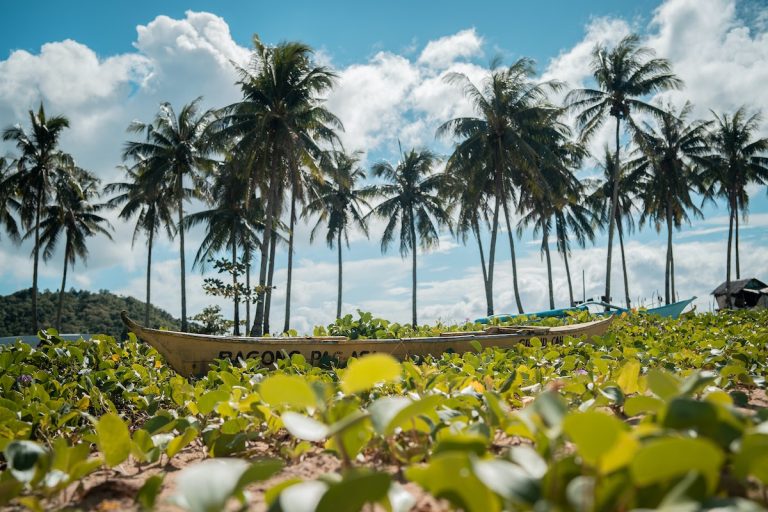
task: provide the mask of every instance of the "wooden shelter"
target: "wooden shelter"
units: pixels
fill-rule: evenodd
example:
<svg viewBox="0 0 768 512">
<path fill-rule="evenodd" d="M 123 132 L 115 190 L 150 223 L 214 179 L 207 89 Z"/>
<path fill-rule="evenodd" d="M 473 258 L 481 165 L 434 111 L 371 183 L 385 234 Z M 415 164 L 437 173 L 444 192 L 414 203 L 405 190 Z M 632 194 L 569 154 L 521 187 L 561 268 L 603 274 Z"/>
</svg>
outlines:
<svg viewBox="0 0 768 512">
<path fill-rule="evenodd" d="M 759 307 L 768 308 L 768 285 L 756 278 L 747 278 L 749 279 L 734 280 L 730 281 L 731 309 L 749 309 Z M 715 297 L 719 309 L 727 309 L 727 303 L 726 282 L 722 282 L 712 293 Z"/>
</svg>

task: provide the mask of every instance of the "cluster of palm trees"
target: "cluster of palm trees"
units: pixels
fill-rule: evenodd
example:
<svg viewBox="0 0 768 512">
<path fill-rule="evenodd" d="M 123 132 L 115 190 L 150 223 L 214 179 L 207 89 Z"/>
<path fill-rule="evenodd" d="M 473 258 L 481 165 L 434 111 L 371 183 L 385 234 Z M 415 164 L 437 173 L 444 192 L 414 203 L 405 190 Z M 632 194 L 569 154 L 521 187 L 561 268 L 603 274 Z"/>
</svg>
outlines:
<svg viewBox="0 0 768 512">
<path fill-rule="evenodd" d="M 239 335 L 241 303 L 252 336 L 269 332 L 277 245 L 287 245 L 287 271 L 284 332 L 289 329 L 295 228 L 299 219 L 316 219 L 310 239 L 324 229 L 327 244 L 338 251 L 337 317 L 342 313 L 342 249 L 354 228 L 368 236 L 371 218 L 383 219 L 382 252 L 398 241 L 401 255 L 412 258 L 412 323 L 417 324 L 417 251 L 439 244 L 440 232 L 449 232 L 465 243 L 471 237 L 477 242 L 488 314 L 494 314 L 494 277 L 499 233 L 507 232 L 517 310 L 523 313 L 514 241 L 528 228 L 541 237 L 541 251 L 547 265 L 550 308 L 555 308 L 550 245 L 553 239 L 566 268 L 570 304 L 575 303 L 568 259 L 574 243 L 584 248 L 600 230 L 608 230 L 605 296 L 610 299 L 613 235 L 619 233 L 626 304 L 630 305 L 623 240 L 636 228 L 648 223 L 667 232 L 665 302 L 675 301 L 673 231 L 701 212 L 699 202 L 721 198 L 727 201 L 730 221 L 726 281 L 730 283 L 732 244 L 739 278 L 738 223 L 748 206 L 747 185 L 768 183 L 768 139 L 756 137 L 761 117 L 742 108 L 732 114 L 715 114 L 712 121 L 690 121 L 691 104 L 677 108 L 648 100 L 649 96 L 683 86 L 666 59 L 657 57 L 633 35 L 611 48 L 596 46 L 591 57 L 595 88 L 569 91 L 562 106 L 552 100 L 566 86 L 558 81 L 536 82 L 533 61 L 521 59 L 506 68 L 494 59 L 481 85 L 461 73 L 449 73 L 445 81 L 462 89 L 475 114 L 444 122 L 435 135 L 455 143 L 442 171 L 438 155 L 424 148 L 401 149 L 399 163 L 379 162 L 370 167 L 375 184 L 365 184 L 366 172 L 360 165 L 361 155 L 346 153 L 338 137 L 344 126 L 323 104 L 337 77 L 331 69 L 313 63 L 311 47 L 293 41 L 269 47 L 255 37 L 251 63 L 238 70 L 242 100 L 220 109 L 201 111 L 199 98 L 177 112 L 165 103 L 150 123 L 133 123 L 128 129 L 139 137 L 123 146 L 125 182 L 107 184 L 104 192 L 115 195 L 105 203 L 98 203 L 98 181 L 58 148 L 59 133 L 69 125 L 65 117 L 46 118 L 42 105 L 37 114 L 30 112 L 31 133 L 18 126 L 4 130 L 3 137 L 17 144 L 20 156 L 2 165 L 0 222 L 13 240 L 34 237 L 33 320 L 37 329 L 35 296 L 39 250 L 49 258 L 62 231 L 66 236 L 66 264 L 86 255 L 85 237 L 107 232 L 108 223 L 97 213 L 104 208 L 118 208 L 121 219 L 136 219 L 134 240 L 145 233 L 148 247 L 145 323 L 149 321 L 151 257 L 155 236 L 162 230 L 179 240 L 182 330 L 187 330 L 184 230 L 202 225 L 205 234 L 192 266 L 202 266 L 220 253 L 243 265 L 232 265 L 235 331 Z M 615 147 L 592 157 L 587 145 L 612 117 L 615 123 Z M 577 172 L 595 160 L 603 178 L 577 179 Z M 185 215 L 185 204 L 195 198 L 208 209 Z M 251 288 L 251 267 L 258 268 L 257 284 Z M 239 290 L 255 290 L 254 297 L 237 295 Z"/>
</svg>

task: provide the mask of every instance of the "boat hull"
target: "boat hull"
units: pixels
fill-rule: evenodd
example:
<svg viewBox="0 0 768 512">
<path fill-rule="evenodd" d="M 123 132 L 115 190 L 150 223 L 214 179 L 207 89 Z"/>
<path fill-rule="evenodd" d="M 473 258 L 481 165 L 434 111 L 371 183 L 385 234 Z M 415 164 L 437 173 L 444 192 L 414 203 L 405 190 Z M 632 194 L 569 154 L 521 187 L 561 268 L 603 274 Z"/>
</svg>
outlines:
<svg viewBox="0 0 768 512">
<path fill-rule="evenodd" d="M 372 353 L 387 353 L 400 360 L 452 352 L 461 353 L 472 351 L 476 341 L 483 348 L 489 347 L 510 348 L 519 344 L 530 344 L 531 339 L 538 338 L 543 344 L 560 343 L 567 337 L 587 337 L 604 335 L 612 321 L 612 317 L 585 323 L 554 327 L 528 328 L 524 327 L 506 328 L 494 327 L 486 330 L 469 333 L 449 333 L 438 337 L 418 338 L 351 340 L 345 337 L 226 337 L 158 330 L 144 327 L 132 320 L 124 312 L 120 314 L 126 327 L 140 339 L 154 347 L 177 373 L 186 376 L 203 375 L 215 359 L 260 359 L 262 367 L 271 367 L 277 360 L 300 353 L 310 364 L 318 366 L 327 364 L 344 365 L 350 357 L 359 357 Z"/>
<path fill-rule="evenodd" d="M 588 310 L 587 306 L 591 305 L 594 306 L 605 307 L 610 310 L 606 313 L 595 313 L 598 314 L 615 314 L 626 313 L 649 314 L 676 319 L 680 316 L 687 306 L 693 302 L 697 297 L 692 298 L 670 304 L 648 309 L 631 310 L 602 302 L 592 301 L 569 308 L 558 309 L 535 312 L 527 314 L 500 314 L 476 319 L 475 323 L 488 324 L 491 320 L 506 321 L 523 316 L 543 318 L 561 318 L 566 316 L 570 313 L 577 313 Z"/>
</svg>

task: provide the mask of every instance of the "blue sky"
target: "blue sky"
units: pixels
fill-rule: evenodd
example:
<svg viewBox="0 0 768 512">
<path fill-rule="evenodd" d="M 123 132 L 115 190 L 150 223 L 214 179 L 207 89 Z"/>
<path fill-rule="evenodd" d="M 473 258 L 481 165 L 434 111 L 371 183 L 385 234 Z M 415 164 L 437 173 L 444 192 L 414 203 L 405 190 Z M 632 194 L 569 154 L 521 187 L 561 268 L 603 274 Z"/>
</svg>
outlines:
<svg viewBox="0 0 768 512">
<path fill-rule="evenodd" d="M 490 58 L 501 54 L 506 64 L 523 55 L 536 59 L 541 77 L 563 79 L 574 87 L 589 85 L 589 52 L 596 43 L 614 43 L 631 30 L 640 34 L 646 44 L 671 61 L 688 87 L 666 98 L 678 104 L 688 98 L 696 104 L 695 115 L 707 118 L 710 109 L 729 112 L 745 102 L 755 108 L 768 109 L 768 8 L 759 2 L 704 0 L 553 2 L 492 2 L 478 8 L 461 2 L 396 2 L 291 2 L 290 8 L 259 2 L 42 2 L 6 7 L 4 30 L 0 32 L 0 123 L 4 127 L 24 120 L 25 111 L 43 100 L 49 112 L 66 114 L 73 122 L 61 145 L 106 182 L 119 178 L 120 149 L 127 138 L 125 128 L 132 119 L 149 120 L 162 100 L 179 106 L 203 94 L 206 107 L 219 107 L 238 99 L 230 61 L 245 62 L 253 32 L 269 43 L 300 39 L 316 48 L 318 60 L 334 68 L 340 79 L 327 104 L 345 122 L 344 146 L 364 152 L 366 165 L 381 159 L 397 160 L 397 139 L 405 146 L 425 146 L 446 155 L 451 142 L 434 140 L 434 128 L 449 118 L 471 113 L 459 94 L 441 79 L 447 71 L 461 71 L 478 83 Z M 476 246 L 462 247 L 445 234 L 437 251 L 419 256 L 420 319 L 454 321 L 473 318 L 485 311 Z M 359 307 L 396 320 L 407 320 L 410 309 L 410 260 L 402 261 L 396 252 L 381 256 L 377 240 L 380 226 L 374 225 L 370 242 L 357 234 L 345 256 L 344 311 Z M 724 278 L 726 209 L 708 204 L 704 216 L 675 235 L 679 295 L 700 295 L 699 308 L 710 308 L 709 292 Z M 113 290 L 143 298 L 146 251 L 142 238 L 131 248 L 131 226 L 115 221 L 115 243 L 94 239 L 87 267 L 78 261 L 67 287 Z M 299 329 L 330 321 L 335 310 L 335 253 L 321 243 L 308 244 L 309 225 L 298 227 L 293 316 Z M 647 227 L 627 239 L 631 299 L 647 300 L 663 288 L 664 236 Z M 766 280 L 763 254 L 768 244 L 768 202 L 764 188 L 754 188 L 750 217 L 742 232 L 742 270 Z M 530 310 L 546 307 L 546 273 L 532 232 L 517 240 L 524 305 Z M 178 252 L 174 241 L 160 240 L 154 254 L 153 301 L 178 315 Z M 31 284 L 29 245 L 17 246 L 0 239 L 0 293 L 8 293 Z M 577 294 L 581 295 L 581 270 L 585 271 L 587 296 L 599 294 L 603 286 L 605 236 L 592 247 L 574 252 L 571 263 Z M 499 245 L 496 298 L 499 310 L 513 310 L 508 245 Z M 193 314 L 215 300 L 202 294 L 202 274 L 196 270 L 188 275 L 189 310 Z M 41 270 L 41 288 L 58 289 L 62 259 L 56 254 Z M 274 325 L 281 325 L 285 253 L 279 254 Z M 562 264 L 554 254 L 557 305 L 568 301 Z M 617 264 L 613 274 L 614 298 L 624 296 Z M 189 233 L 187 255 L 194 255 L 200 232 Z M 609 137 L 605 133 L 592 143 L 595 150 Z M 593 173 L 588 163 L 581 175 Z"/>
</svg>

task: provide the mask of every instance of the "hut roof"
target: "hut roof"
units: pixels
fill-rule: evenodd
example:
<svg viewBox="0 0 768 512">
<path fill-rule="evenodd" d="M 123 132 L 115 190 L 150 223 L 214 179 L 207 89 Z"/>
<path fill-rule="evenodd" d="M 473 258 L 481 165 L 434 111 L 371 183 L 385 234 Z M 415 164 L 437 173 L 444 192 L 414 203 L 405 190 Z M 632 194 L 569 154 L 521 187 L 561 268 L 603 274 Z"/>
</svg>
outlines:
<svg viewBox="0 0 768 512">
<path fill-rule="evenodd" d="M 730 293 L 733 294 L 738 293 L 746 289 L 761 292 L 763 289 L 768 288 L 767 284 L 755 278 L 747 278 L 749 279 L 733 280 L 730 281 Z M 714 295 L 726 295 L 726 282 L 722 282 L 712 293 Z"/>
</svg>

